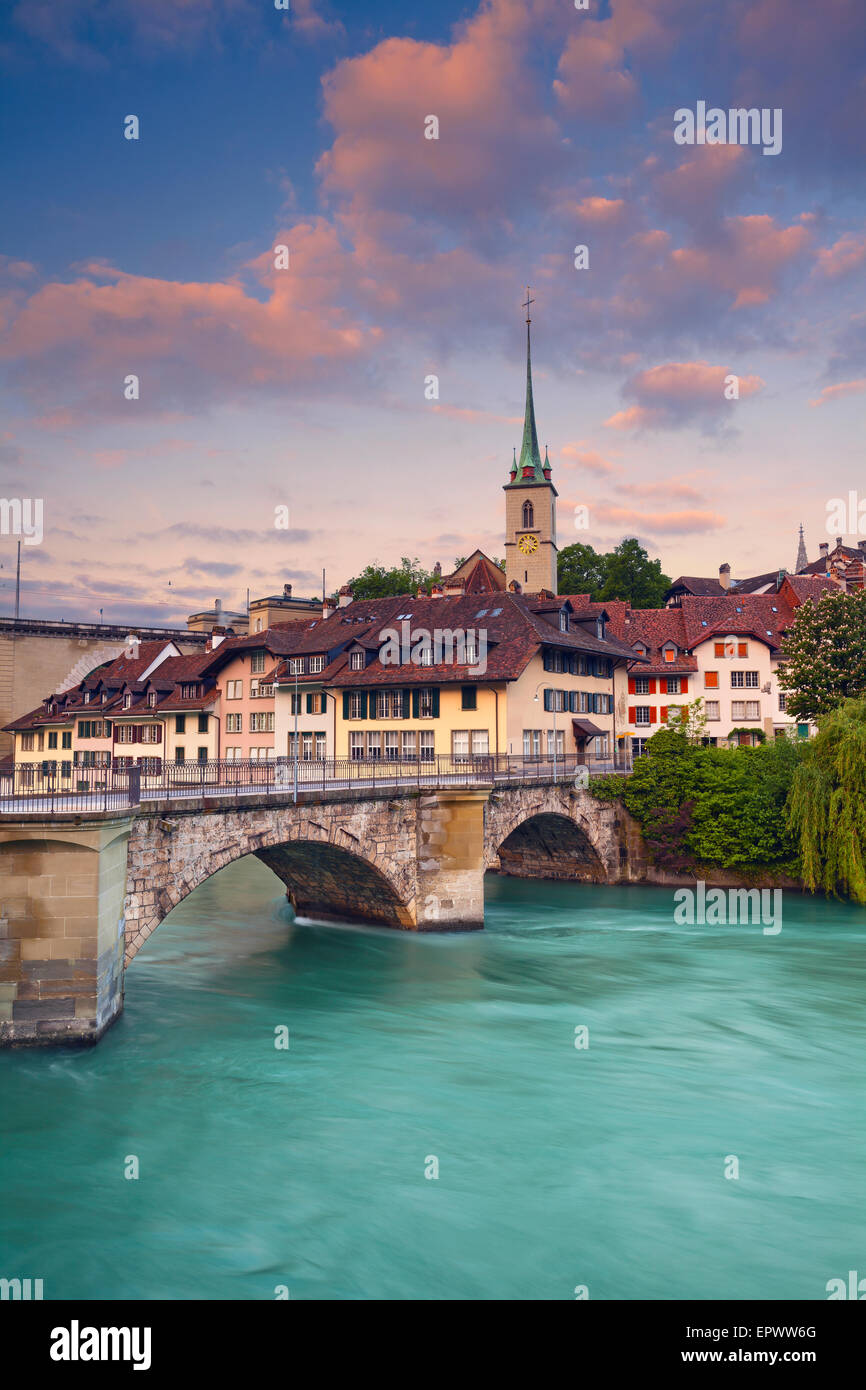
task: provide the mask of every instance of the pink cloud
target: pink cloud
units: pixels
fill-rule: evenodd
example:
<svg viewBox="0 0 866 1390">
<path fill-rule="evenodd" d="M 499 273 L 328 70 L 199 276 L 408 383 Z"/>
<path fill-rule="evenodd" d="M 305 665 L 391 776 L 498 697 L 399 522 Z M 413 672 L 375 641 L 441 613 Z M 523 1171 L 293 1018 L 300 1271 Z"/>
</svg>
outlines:
<svg viewBox="0 0 866 1390">
<path fill-rule="evenodd" d="M 625 529 L 632 528 L 643 533 L 659 533 L 684 534 L 714 530 L 725 524 L 726 518 L 717 512 L 694 509 L 690 510 L 652 511 L 622 507 L 606 503 L 591 507 L 592 518 L 604 524 L 620 526 Z"/>
<path fill-rule="evenodd" d="M 568 443 L 562 446 L 560 453 L 562 458 L 569 461 L 574 460 L 574 465 L 586 471 L 600 475 L 607 475 L 618 471 L 618 465 L 607 459 L 596 451 L 584 449 L 574 444 Z"/>
<path fill-rule="evenodd" d="M 817 256 L 816 271 L 832 278 L 846 274 L 860 267 L 866 260 L 866 236 L 857 236 L 849 232 L 831 246 L 819 249 Z"/>
<path fill-rule="evenodd" d="M 637 400 L 638 404 L 616 413 L 605 422 L 607 427 L 623 431 L 678 425 L 702 415 L 715 415 L 730 408 L 732 401 L 725 396 L 727 377 L 736 375 L 739 400 L 762 391 L 765 382 L 758 376 L 734 374 L 730 368 L 702 361 L 665 363 L 637 374 L 625 383 L 622 393 Z"/>
<path fill-rule="evenodd" d="M 866 377 L 829 386 L 823 388 L 818 397 L 810 401 L 810 407 L 817 407 L 832 401 L 854 395 L 860 394 L 866 391 Z"/>
</svg>

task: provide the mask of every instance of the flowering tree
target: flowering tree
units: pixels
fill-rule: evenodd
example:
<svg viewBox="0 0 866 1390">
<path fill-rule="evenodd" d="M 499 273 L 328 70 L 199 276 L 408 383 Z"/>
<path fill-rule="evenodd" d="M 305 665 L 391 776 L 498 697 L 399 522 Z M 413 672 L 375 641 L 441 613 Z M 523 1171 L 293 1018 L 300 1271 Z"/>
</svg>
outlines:
<svg viewBox="0 0 866 1390">
<path fill-rule="evenodd" d="M 866 590 L 848 594 L 841 590 L 837 592 L 825 592 L 817 603 L 808 600 L 798 607 L 784 642 L 779 677 L 781 687 L 788 692 L 787 711 L 796 718 L 813 720 L 836 709 L 846 699 L 866 695 Z"/>
</svg>

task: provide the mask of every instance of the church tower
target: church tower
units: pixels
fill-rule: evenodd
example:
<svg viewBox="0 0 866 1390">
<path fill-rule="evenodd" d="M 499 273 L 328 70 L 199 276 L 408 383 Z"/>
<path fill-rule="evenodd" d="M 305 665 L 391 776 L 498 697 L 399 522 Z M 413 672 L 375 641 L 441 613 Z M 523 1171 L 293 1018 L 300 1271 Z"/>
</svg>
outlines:
<svg viewBox="0 0 866 1390">
<path fill-rule="evenodd" d="M 804 533 L 802 523 L 799 529 L 799 542 L 797 556 L 795 566 L 795 573 L 799 574 L 805 569 L 808 563 L 807 555 L 804 538 Z"/>
<path fill-rule="evenodd" d="M 537 436 L 531 375 L 530 306 L 532 302 L 528 288 L 525 306 L 527 313 L 527 373 L 525 419 L 520 458 L 515 457 L 511 467 L 510 480 L 504 487 L 506 494 L 506 586 L 529 594 L 544 589 L 557 594 L 556 490 L 551 481 L 551 469 L 546 449 L 544 462 L 541 461 Z"/>
</svg>

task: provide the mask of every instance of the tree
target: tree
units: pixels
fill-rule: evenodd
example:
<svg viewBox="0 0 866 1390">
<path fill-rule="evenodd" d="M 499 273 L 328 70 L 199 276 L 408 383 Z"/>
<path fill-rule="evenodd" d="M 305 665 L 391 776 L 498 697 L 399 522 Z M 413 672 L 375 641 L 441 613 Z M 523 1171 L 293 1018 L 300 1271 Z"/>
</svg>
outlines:
<svg viewBox="0 0 866 1390">
<path fill-rule="evenodd" d="M 427 589 L 432 579 L 431 573 L 423 568 L 417 558 L 402 557 L 400 566 L 389 569 L 377 564 L 368 565 L 358 576 L 349 581 L 355 599 L 371 599 L 394 596 L 415 594 L 419 586 Z"/>
<path fill-rule="evenodd" d="M 840 589 L 835 592 L 825 591 L 817 603 L 807 600 L 796 609 L 793 622 L 784 640 L 779 676 L 780 686 L 788 692 L 787 711 L 795 718 L 814 720 L 835 710 L 847 699 L 866 695 L 866 591 L 846 593 Z"/>
<path fill-rule="evenodd" d="M 866 864 L 863 851 L 866 844 L 866 699 L 849 700 L 819 721 L 819 732 L 811 742 L 801 744 L 803 755 L 795 771 L 787 806 L 787 823 L 799 846 L 804 883 L 812 891 L 821 890 L 834 895 L 845 891 L 858 902 L 866 905 Z"/>
<path fill-rule="evenodd" d="M 699 697 L 686 705 L 669 705 L 665 728 L 681 733 L 691 743 L 700 744 L 706 732 L 707 720 L 703 698 Z"/>
<path fill-rule="evenodd" d="M 565 547 L 558 554 L 558 592 L 566 594 L 588 593 L 591 601 L 597 599 L 604 585 L 607 571 L 607 557 L 597 553 L 590 544 L 575 543 Z"/>
<path fill-rule="evenodd" d="M 602 602 L 608 599 L 628 600 L 632 608 L 660 608 L 663 603 L 664 594 L 671 584 L 670 578 L 663 573 L 659 559 L 650 561 L 647 552 L 635 538 L 626 538 L 606 557 L 607 563 L 605 581 L 599 596 Z"/>
</svg>

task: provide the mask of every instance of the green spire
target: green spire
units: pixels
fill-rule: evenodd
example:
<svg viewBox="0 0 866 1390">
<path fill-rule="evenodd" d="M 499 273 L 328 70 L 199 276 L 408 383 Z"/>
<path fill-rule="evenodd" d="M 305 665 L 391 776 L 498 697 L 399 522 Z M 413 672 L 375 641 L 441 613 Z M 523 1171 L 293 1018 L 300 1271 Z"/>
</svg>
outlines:
<svg viewBox="0 0 866 1390">
<path fill-rule="evenodd" d="M 531 369 L 531 348 L 529 307 L 532 302 L 527 288 L 527 300 L 524 306 L 527 310 L 527 371 L 525 417 L 522 444 L 516 477 L 512 468 L 512 483 L 518 485 L 522 482 L 544 482 L 545 478 L 538 443 L 534 406 Z M 532 467 L 532 474 L 524 477 L 524 467 Z"/>
</svg>

